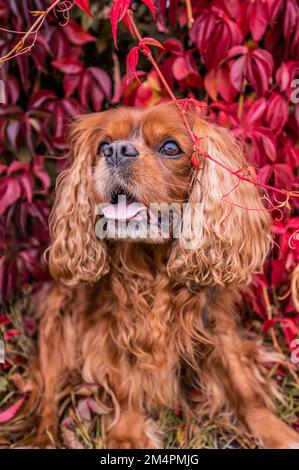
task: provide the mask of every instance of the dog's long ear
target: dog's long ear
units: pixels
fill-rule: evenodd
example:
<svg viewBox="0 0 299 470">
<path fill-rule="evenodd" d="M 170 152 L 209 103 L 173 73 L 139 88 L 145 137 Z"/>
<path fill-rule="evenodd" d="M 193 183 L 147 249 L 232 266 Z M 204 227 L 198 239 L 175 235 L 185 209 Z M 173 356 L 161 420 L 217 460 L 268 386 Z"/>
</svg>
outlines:
<svg viewBox="0 0 299 470">
<path fill-rule="evenodd" d="M 50 218 L 51 244 L 49 250 L 49 265 L 51 273 L 56 280 L 68 285 L 76 285 L 81 281 L 87 281 L 94 282 L 107 272 L 106 251 L 102 241 L 96 238 L 95 229 L 96 217 L 95 206 L 92 194 L 92 170 L 95 153 L 95 121 L 102 118 L 98 114 L 82 116 L 73 125 L 70 133 L 72 162 L 70 167 L 58 176 L 56 187 L 56 197 Z"/>
<path fill-rule="evenodd" d="M 202 169 L 194 174 L 189 203 L 189 226 L 188 239 L 184 235 L 174 243 L 168 265 L 169 272 L 177 279 L 187 283 L 197 283 L 203 286 L 219 285 L 224 286 L 233 286 L 245 284 L 250 282 L 252 273 L 260 271 L 270 246 L 270 217 L 262 203 L 256 186 L 246 182 L 242 182 L 238 185 L 239 179 L 214 162 L 205 158 L 202 164 Z M 195 124 L 194 129 L 198 135 L 203 137 L 202 148 L 213 158 L 235 171 L 246 165 L 242 150 L 228 130 L 210 124 L 202 120 L 198 120 Z M 231 192 L 228 197 L 222 198 Z"/>
</svg>

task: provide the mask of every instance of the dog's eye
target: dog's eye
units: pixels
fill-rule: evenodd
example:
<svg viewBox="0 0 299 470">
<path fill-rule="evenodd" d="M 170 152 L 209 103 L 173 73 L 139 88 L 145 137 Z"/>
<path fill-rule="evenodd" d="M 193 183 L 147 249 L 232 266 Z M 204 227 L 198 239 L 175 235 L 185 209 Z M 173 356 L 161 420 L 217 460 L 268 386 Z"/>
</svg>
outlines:
<svg viewBox="0 0 299 470">
<path fill-rule="evenodd" d="M 107 141 L 106 140 L 102 141 L 99 145 L 98 149 L 98 153 L 104 152 L 106 147 L 110 145 L 111 144 Z"/>
<path fill-rule="evenodd" d="M 158 152 L 161 156 L 171 157 L 175 157 L 179 156 L 182 152 L 178 144 L 173 140 L 169 140 L 165 142 L 164 142 L 159 149 Z"/>
</svg>

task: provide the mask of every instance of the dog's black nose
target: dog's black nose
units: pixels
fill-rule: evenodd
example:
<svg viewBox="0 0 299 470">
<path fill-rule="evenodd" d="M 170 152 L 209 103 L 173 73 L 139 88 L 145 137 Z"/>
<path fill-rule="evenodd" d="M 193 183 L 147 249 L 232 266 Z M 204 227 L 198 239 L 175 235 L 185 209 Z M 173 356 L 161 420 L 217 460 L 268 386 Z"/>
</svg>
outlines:
<svg viewBox="0 0 299 470">
<path fill-rule="evenodd" d="M 122 164 L 127 163 L 133 160 L 133 158 L 138 156 L 139 154 L 138 150 L 131 144 L 126 141 L 122 140 L 120 141 L 116 141 L 108 145 L 106 145 L 103 151 L 104 156 L 109 164 L 114 165 Z"/>
</svg>

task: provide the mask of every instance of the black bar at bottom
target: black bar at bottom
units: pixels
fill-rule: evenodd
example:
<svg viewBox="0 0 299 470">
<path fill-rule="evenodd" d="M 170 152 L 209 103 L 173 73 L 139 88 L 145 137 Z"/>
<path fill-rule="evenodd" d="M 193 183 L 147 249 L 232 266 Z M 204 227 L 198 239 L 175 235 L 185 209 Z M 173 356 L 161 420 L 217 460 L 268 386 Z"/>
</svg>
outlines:
<svg viewBox="0 0 299 470">
<path fill-rule="evenodd" d="M 146 469 L 150 466 L 156 466 L 173 467 L 178 465 L 182 468 L 191 468 L 200 467 L 204 469 L 206 465 L 217 464 L 219 467 L 233 464 L 242 465 L 262 464 L 264 470 L 272 465 L 286 465 L 290 468 L 298 468 L 299 460 L 299 452 L 296 450 L 243 450 L 239 449 L 229 450 L 137 450 L 58 450 L 48 449 L 44 450 L 32 449 L 1 449 L 0 454 L 1 469 L 5 469 L 4 464 L 11 465 L 13 464 L 23 466 L 28 463 L 40 465 L 67 464 L 78 466 L 84 470 L 89 466 L 87 470 L 99 469 L 101 465 L 107 465 L 113 467 L 129 468 L 133 469 L 142 467 Z"/>
</svg>

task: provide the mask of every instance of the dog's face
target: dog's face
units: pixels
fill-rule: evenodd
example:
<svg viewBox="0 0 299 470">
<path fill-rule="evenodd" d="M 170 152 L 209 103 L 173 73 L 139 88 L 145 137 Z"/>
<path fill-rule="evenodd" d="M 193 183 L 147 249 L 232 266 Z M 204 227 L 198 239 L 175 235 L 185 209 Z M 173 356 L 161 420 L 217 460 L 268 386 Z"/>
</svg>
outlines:
<svg viewBox="0 0 299 470">
<path fill-rule="evenodd" d="M 110 270 L 110 261 L 107 252 L 107 242 L 140 241 L 152 244 L 168 242 L 168 274 L 185 283 L 194 282 L 202 286 L 213 285 L 232 286 L 249 282 L 252 273 L 260 268 L 269 248 L 268 237 L 270 218 L 263 206 L 256 188 L 253 184 L 240 182 L 232 173 L 246 165 L 241 149 L 229 132 L 200 118 L 195 113 L 187 112 L 186 117 L 190 126 L 200 137 L 203 151 L 210 155 L 215 162 L 202 158 L 200 171 L 193 170 L 190 160 L 193 150 L 193 144 L 176 106 L 171 103 L 165 103 L 149 110 L 121 108 L 83 116 L 74 123 L 70 138 L 73 161 L 70 167 L 58 176 L 56 199 L 50 221 L 52 240 L 49 259 L 51 272 L 56 279 L 69 285 L 75 285 L 82 281 L 94 282 Z M 176 230 L 184 225 L 188 219 L 188 232 Z M 173 216 L 179 207 L 179 223 Z M 164 231 L 165 212 L 169 230 Z M 180 211 L 187 207 L 188 218 Z M 157 231 L 143 232 L 150 227 Z"/>
<path fill-rule="evenodd" d="M 169 106 L 163 106 L 149 110 L 138 110 L 130 109 L 112 110 L 98 115 L 98 122 L 93 122 L 94 126 L 99 129 L 94 138 L 94 148 L 95 156 L 92 176 L 94 196 L 98 209 L 98 215 L 102 218 L 97 224 L 98 236 L 112 240 L 125 240 L 152 243 L 162 243 L 173 236 L 173 215 L 175 208 L 177 219 L 183 215 L 180 209 L 189 196 L 191 166 L 190 161 L 193 145 L 177 109 Z"/>
</svg>

